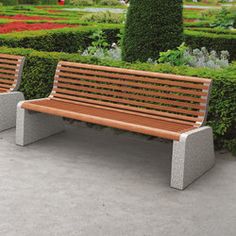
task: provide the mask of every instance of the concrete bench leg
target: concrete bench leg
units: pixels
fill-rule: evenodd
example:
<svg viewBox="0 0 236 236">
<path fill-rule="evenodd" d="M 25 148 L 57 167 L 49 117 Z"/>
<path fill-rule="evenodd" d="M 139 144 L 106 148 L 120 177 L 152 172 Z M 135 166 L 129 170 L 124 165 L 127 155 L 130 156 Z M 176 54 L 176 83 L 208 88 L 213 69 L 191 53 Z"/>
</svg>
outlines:
<svg viewBox="0 0 236 236">
<path fill-rule="evenodd" d="M 24 100 L 24 95 L 20 92 L 11 92 L 7 93 L 0 93 L 0 131 L 6 130 L 7 129 L 12 128 L 16 126 L 16 110 L 18 102 Z"/>
<path fill-rule="evenodd" d="M 212 168 L 215 162 L 214 146 L 213 141 L 213 135 L 211 127 L 203 127 L 198 129 L 184 133 L 181 136 L 179 141 L 174 141 L 173 147 L 172 164 L 171 183 L 171 187 L 182 190 L 202 175 L 211 168 Z"/>
<path fill-rule="evenodd" d="M 39 140 L 50 136 L 57 133 L 64 131 L 64 127 L 63 120 L 61 117 L 52 116 L 47 114 L 30 111 L 25 109 L 21 108 L 21 103 L 19 103 L 17 107 L 17 112 L 16 133 L 16 144 L 22 146 L 32 143 Z"/>
</svg>

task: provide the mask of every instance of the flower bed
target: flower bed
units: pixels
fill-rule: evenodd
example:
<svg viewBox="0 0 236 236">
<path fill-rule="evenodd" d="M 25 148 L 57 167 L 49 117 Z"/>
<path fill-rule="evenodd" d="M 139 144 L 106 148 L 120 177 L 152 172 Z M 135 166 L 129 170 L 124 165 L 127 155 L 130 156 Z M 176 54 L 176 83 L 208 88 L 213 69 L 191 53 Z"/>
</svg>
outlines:
<svg viewBox="0 0 236 236">
<path fill-rule="evenodd" d="M 8 19 L 19 20 L 23 21 L 28 20 L 66 20 L 66 18 L 54 18 L 50 17 L 38 16 L 30 16 L 19 14 L 13 16 L 1 15 L 0 14 L 0 19 Z"/>
<path fill-rule="evenodd" d="M 13 22 L 9 23 L 0 25 L 0 33 L 4 34 L 5 33 L 17 32 L 22 31 L 28 31 L 41 30 L 52 29 L 56 29 L 68 27 L 76 27 L 73 25 L 66 24 L 48 23 L 37 23 L 31 24 L 23 22 Z"/>
</svg>

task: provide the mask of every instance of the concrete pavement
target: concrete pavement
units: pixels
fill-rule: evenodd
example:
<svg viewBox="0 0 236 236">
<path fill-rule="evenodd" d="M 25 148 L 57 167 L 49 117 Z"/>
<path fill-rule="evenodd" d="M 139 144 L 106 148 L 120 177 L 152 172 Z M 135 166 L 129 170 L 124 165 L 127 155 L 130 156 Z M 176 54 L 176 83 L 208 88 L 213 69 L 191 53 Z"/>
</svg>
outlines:
<svg viewBox="0 0 236 236">
<path fill-rule="evenodd" d="M 0 133 L 0 236 L 121 236 L 236 236 L 236 159 L 229 154 L 223 154 L 217 153 L 217 163 L 215 167 L 183 192 L 169 188 L 171 156 L 171 143 L 155 140 L 147 140 L 143 137 L 136 136 L 125 133 L 117 135 L 110 129 L 96 129 L 68 126 L 65 132 L 25 147 L 14 146 L 14 129 Z"/>
</svg>

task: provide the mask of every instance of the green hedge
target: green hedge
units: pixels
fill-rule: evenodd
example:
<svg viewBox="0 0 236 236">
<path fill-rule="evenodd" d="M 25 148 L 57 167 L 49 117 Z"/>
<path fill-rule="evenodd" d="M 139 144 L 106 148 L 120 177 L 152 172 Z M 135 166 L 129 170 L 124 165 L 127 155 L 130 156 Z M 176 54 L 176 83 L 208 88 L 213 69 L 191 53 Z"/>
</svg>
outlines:
<svg viewBox="0 0 236 236">
<path fill-rule="evenodd" d="M 0 3 L 4 4 L 2 5 L 5 6 L 12 6 L 17 5 L 17 0 L 0 0 Z"/>
<path fill-rule="evenodd" d="M 34 31 L 33 34 L 29 31 L 6 34 L 0 34 L 0 46 L 17 47 L 32 48 L 36 50 L 47 51 L 65 52 L 70 53 L 75 53 L 79 50 L 83 50 L 90 45 L 91 41 L 90 37 L 94 31 L 98 29 L 102 29 L 107 36 L 109 43 L 117 42 L 117 35 L 124 26 L 117 24 L 113 25 L 105 24 L 99 24 L 95 26 L 90 25 L 86 26 L 82 25 L 78 27 L 72 28 L 68 28 L 52 30 L 48 30 Z M 232 33 L 228 30 L 224 30 L 203 28 L 202 30 L 195 28 L 197 29 L 191 30 L 188 29 L 184 31 L 184 39 L 187 44 L 193 48 L 198 48 L 205 47 L 211 50 L 221 51 L 224 50 L 228 50 L 230 54 L 232 60 L 236 60 L 236 34 Z"/>
<path fill-rule="evenodd" d="M 183 42 L 183 26 L 182 5 L 182 0 L 130 0 L 130 5 L 128 9 L 124 35 L 122 52 L 124 60 L 132 62 L 133 61 L 147 61 L 149 58 L 154 59 L 158 58 L 160 52 L 165 51 L 169 49 L 173 49 L 178 46 Z"/>
<path fill-rule="evenodd" d="M 205 47 L 209 50 L 215 50 L 219 52 L 220 51 L 225 50 L 229 51 L 231 60 L 235 60 L 236 58 L 236 35 L 234 34 L 225 34 L 213 33 L 209 32 L 209 28 L 207 32 L 192 30 L 185 30 L 184 36 L 185 38 L 185 42 L 190 46 L 193 48 L 198 48 Z"/>
<path fill-rule="evenodd" d="M 91 26 L 81 26 L 74 28 L 68 28 L 52 30 L 48 31 L 49 30 L 34 31 L 33 34 L 30 31 L 13 33 L 9 34 L 4 34 L 0 35 L 0 46 L 33 48 L 32 49 L 43 51 L 50 51 L 61 52 L 74 53 L 79 51 L 77 50 L 83 50 L 88 47 L 91 43 L 90 37 L 95 30 L 102 29 L 105 33 L 109 43 L 117 42 L 117 36 L 120 31 L 120 26 L 114 25 L 102 25 L 96 26 L 97 27 Z"/>
<path fill-rule="evenodd" d="M 134 64 L 122 62 L 100 60 L 95 58 L 83 57 L 78 54 L 72 54 L 52 52 L 41 52 L 30 49 L 12 48 L 1 47 L 0 49 L 1 53 L 6 53 L 17 54 L 26 56 L 26 63 L 23 72 L 23 80 L 20 89 L 25 95 L 27 99 L 46 97 L 50 93 L 52 86 L 53 78 L 57 62 L 60 60 L 74 61 L 78 62 L 95 64 L 128 68 L 177 74 L 210 78 L 214 80 L 209 110 L 208 124 L 213 127 L 216 146 L 220 148 L 224 147 L 233 152 L 236 153 L 236 78 L 236 62 L 226 69 L 220 69 L 216 70 L 203 68 L 191 68 L 186 66 L 176 67 L 161 64 L 155 65 L 144 63 L 136 63 Z"/>
</svg>

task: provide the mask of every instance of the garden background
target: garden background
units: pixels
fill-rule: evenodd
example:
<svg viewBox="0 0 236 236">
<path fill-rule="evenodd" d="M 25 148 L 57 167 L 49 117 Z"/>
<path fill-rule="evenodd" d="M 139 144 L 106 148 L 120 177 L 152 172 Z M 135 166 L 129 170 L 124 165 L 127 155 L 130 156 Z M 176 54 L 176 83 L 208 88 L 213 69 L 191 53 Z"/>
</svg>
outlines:
<svg viewBox="0 0 236 236">
<path fill-rule="evenodd" d="M 193 76 L 204 77 L 213 79 L 213 85 L 209 109 L 208 124 L 213 127 L 216 147 L 227 149 L 236 154 L 236 23 L 236 8 L 232 5 L 221 6 L 226 2 L 211 1 L 194 3 L 191 1 L 185 2 L 183 16 L 176 12 L 169 18 L 170 12 L 165 12 L 167 18 L 172 26 L 173 30 L 166 30 L 164 22 L 157 22 L 155 7 L 157 0 L 153 1 L 153 12 L 148 11 L 149 5 L 141 4 L 142 0 L 132 0 L 140 3 L 138 7 L 131 4 L 128 14 L 132 14 L 132 21 L 126 18 L 126 14 L 128 7 L 123 1 L 111 0 L 66 0 L 64 6 L 58 5 L 58 0 L 0 0 L 1 5 L 0 10 L 0 53 L 12 53 L 26 56 L 26 62 L 23 73 L 23 79 L 20 89 L 25 95 L 27 99 L 38 98 L 47 96 L 51 90 L 56 65 L 59 60 L 64 60 L 103 65 Z M 141 28 L 137 24 L 141 14 L 148 14 L 147 27 Z M 162 35 L 166 36 L 161 40 L 155 39 L 154 29 L 163 30 Z M 176 36 L 172 43 L 168 44 L 168 38 Z M 148 37 L 143 37 L 144 30 L 148 30 Z M 148 45 L 147 48 L 141 46 L 136 42 L 142 42 L 142 45 Z M 182 1 L 172 1 L 178 4 L 182 5 Z M 134 33 L 130 34 L 128 24 Z M 131 39 L 134 34 L 135 38 Z"/>
</svg>

